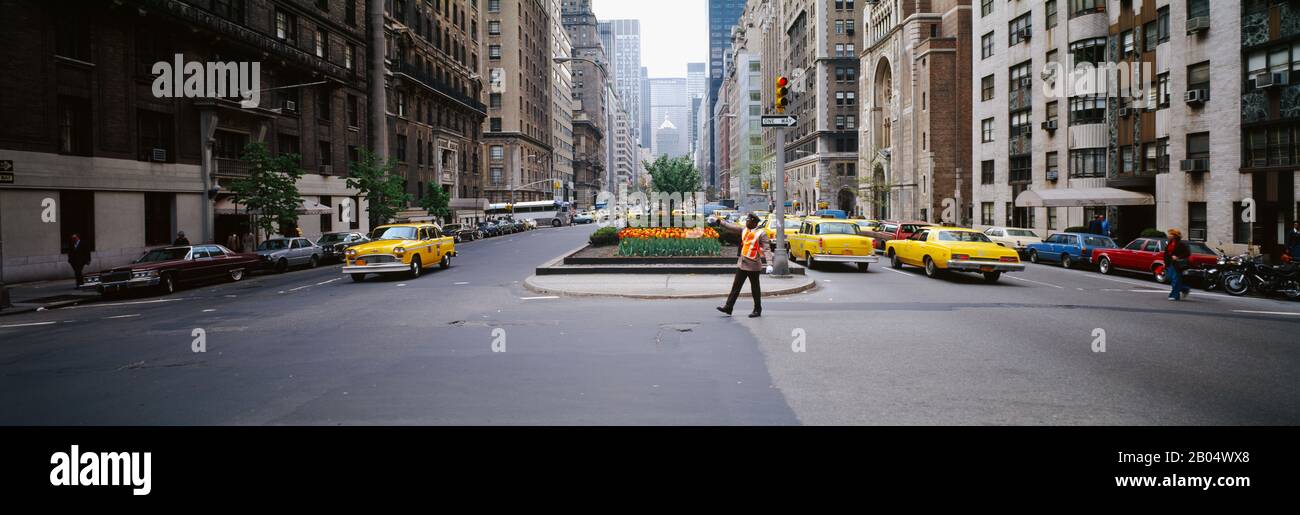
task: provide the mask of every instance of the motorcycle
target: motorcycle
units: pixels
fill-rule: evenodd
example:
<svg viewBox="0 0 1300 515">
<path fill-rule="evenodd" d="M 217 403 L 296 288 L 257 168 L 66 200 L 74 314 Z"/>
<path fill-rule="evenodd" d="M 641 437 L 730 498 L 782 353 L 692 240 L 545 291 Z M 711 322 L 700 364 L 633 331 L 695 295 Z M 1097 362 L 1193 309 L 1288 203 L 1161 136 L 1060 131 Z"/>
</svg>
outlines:
<svg viewBox="0 0 1300 515">
<path fill-rule="evenodd" d="M 1184 271 L 1184 276 L 1190 281 L 1198 282 L 1208 292 L 1222 287 L 1222 277 L 1225 273 L 1238 269 L 1244 256 L 1229 257 L 1226 252 L 1221 249 L 1216 249 L 1219 257 L 1216 264 L 1208 267 L 1204 266 Z"/>
<path fill-rule="evenodd" d="M 1235 296 L 1243 296 L 1254 290 L 1264 295 L 1282 294 L 1291 300 L 1300 300 L 1300 271 L 1294 263 L 1279 265 L 1266 265 L 1262 256 L 1243 256 L 1234 257 L 1220 272 L 1219 283 L 1226 293 Z"/>
</svg>

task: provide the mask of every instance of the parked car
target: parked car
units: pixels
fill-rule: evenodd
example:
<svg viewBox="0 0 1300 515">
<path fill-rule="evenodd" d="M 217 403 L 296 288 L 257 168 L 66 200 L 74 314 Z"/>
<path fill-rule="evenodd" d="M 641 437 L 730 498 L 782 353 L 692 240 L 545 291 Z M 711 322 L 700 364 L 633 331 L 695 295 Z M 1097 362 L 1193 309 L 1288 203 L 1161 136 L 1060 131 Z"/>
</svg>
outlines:
<svg viewBox="0 0 1300 515">
<path fill-rule="evenodd" d="M 442 231 L 444 235 L 452 236 L 457 243 L 472 241 L 477 238 L 477 229 L 460 224 L 449 224 L 442 227 Z"/>
<path fill-rule="evenodd" d="M 573 224 L 589 224 L 595 222 L 595 217 L 592 213 L 588 212 L 581 212 L 574 216 Z"/>
<path fill-rule="evenodd" d="M 333 232 L 324 234 L 314 243 L 321 248 L 321 258 L 322 262 L 341 262 L 343 259 L 344 251 L 349 247 L 369 241 L 369 240 L 364 234 L 357 232 Z"/>
<path fill-rule="evenodd" d="M 1028 245 L 1028 256 L 1030 261 L 1034 263 L 1047 262 L 1058 262 L 1065 268 L 1072 268 L 1078 265 L 1093 264 L 1096 250 L 1114 249 L 1119 247 L 1111 238 L 1102 235 L 1082 233 L 1057 233 L 1040 243 Z"/>
<path fill-rule="evenodd" d="M 946 270 L 982 273 L 986 282 L 992 283 L 999 280 L 1002 273 L 1021 271 L 1025 268 L 1016 251 L 995 243 L 981 232 L 963 228 L 930 226 L 922 229 L 908 238 L 891 240 L 886 243 L 886 253 L 894 269 L 901 269 L 906 265 L 923 267 L 927 276 L 934 278 Z"/>
<path fill-rule="evenodd" d="M 525 225 L 526 230 L 534 230 L 538 228 L 538 222 L 534 219 L 526 219 L 522 221 L 526 224 Z M 558 225 L 555 226 L 558 227 Z"/>
<path fill-rule="evenodd" d="M 512 223 L 514 227 L 514 232 L 523 232 L 528 230 L 527 223 L 523 220 L 513 220 Z"/>
<path fill-rule="evenodd" d="M 783 225 L 783 231 L 785 235 L 785 239 L 788 247 L 793 236 L 798 233 L 802 222 L 799 218 L 791 216 L 787 216 Z M 770 247 L 775 250 L 777 236 L 775 228 L 775 216 L 773 215 L 765 219 L 759 224 L 759 228 L 764 230 L 770 242 Z"/>
<path fill-rule="evenodd" d="M 138 288 L 157 288 L 166 294 L 172 293 L 181 285 L 221 279 L 240 281 L 245 273 L 259 266 L 260 258 L 253 254 L 240 254 L 220 245 L 198 245 L 159 248 L 148 251 L 130 264 L 99 273 L 87 275 L 81 288 L 95 290 L 107 295 Z"/>
<path fill-rule="evenodd" d="M 425 223 L 381 225 L 372 232 L 370 242 L 349 248 L 346 253 L 346 262 L 341 271 L 357 283 L 363 281 L 368 274 L 406 274 L 412 278 L 418 278 L 426 268 L 436 264 L 444 269 L 450 267 L 452 258 L 456 255 L 454 237 L 444 236 L 436 225 Z"/>
<path fill-rule="evenodd" d="M 928 222 L 918 221 L 881 221 L 876 229 L 865 231 L 864 234 L 872 238 L 874 243 L 876 252 L 884 253 L 886 242 L 896 239 L 905 239 L 911 236 L 923 228 L 931 226 Z"/>
<path fill-rule="evenodd" d="M 314 268 L 319 264 L 323 254 L 322 248 L 305 238 L 292 237 L 294 238 L 276 238 L 263 241 L 258 247 L 255 253 L 262 258 L 263 267 L 282 273 L 293 267 L 305 265 Z"/>
<path fill-rule="evenodd" d="M 494 237 L 501 234 L 501 228 L 494 222 L 488 221 L 478 223 L 479 232 L 485 237 Z"/>
<path fill-rule="evenodd" d="M 853 263 L 863 272 L 868 270 L 871 263 L 878 262 L 879 258 L 875 255 L 872 238 L 863 235 L 859 230 L 858 226 L 845 220 L 808 218 L 802 221 L 797 233 L 791 237 L 789 255 L 791 260 L 803 259 L 806 266 L 815 269 L 820 263 Z"/>
<path fill-rule="evenodd" d="M 1012 248 L 1022 255 L 1026 253 L 1029 245 L 1042 242 L 1042 240 L 1033 230 L 1020 228 L 1004 227 L 990 227 L 983 232 L 993 242 L 1008 248 Z"/>
<path fill-rule="evenodd" d="M 1123 248 L 1098 249 L 1093 257 L 1100 273 L 1109 275 L 1118 270 L 1123 270 L 1151 274 L 1157 282 L 1163 283 L 1167 282 L 1163 257 L 1167 242 L 1166 238 L 1138 238 Z M 1202 242 L 1186 242 L 1191 252 L 1190 261 L 1190 268 L 1214 267 L 1218 264 L 1219 255 Z"/>
</svg>

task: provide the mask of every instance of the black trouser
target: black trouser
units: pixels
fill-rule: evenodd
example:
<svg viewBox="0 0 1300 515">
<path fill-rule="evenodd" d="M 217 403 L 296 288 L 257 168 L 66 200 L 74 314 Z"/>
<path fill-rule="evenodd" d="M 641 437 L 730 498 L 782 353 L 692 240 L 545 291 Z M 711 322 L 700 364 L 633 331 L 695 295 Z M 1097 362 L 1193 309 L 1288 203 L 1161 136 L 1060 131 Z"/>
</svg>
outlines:
<svg viewBox="0 0 1300 515">
<path fill-rule="evenodd" d="M 754 301 L 754 313 L 761 313 L 762 309 L 761 302 L 761 289 L 759 281 L 760 271 L 748 271 L 738 268 L 735 277 L 732 288 L 728 297 L 725 307 L 729 312 L 733 309 L 744 283 L 748 278 L 751 288 L 751 294 Z"/>
<path fill-rule="evenodd" d="M 71 265 L 74 270 L 75 280 L 76 286 L 81 286 L 83 283 L 83 272 L 84 264 L 73 264 Z"/>
</svg>

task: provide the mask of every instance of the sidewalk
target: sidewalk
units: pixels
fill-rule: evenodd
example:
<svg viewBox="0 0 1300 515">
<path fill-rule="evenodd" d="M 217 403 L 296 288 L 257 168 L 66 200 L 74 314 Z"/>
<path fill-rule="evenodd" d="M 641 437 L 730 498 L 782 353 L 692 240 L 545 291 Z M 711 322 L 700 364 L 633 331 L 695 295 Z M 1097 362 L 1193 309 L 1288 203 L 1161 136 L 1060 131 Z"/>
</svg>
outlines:
<svg viewBox="0 0 1300 515">
<path fill-rule="evenodd" d="M 546 275 L 529 277 L 524 283 L 526 288 L 539 294 L 581 296 L 606 296 L 645 299 L 687 299 L 726 298 L 735 275 L 711 274 L 672 275 L 664 274 L 585 274 L 581 275 Z M 813 289 L 817 285 L 812 278 L 797 275 L 780 279 L 764 275 L 760 279 L 764 297 L 795 294 Z M 742 296 L 749 296 L 749 288 L 747 283 L 742 290 Z"/>
<path fill-rule="evenodd" d="M 100 295 L 92 291 L 75 290 L 73 279 L 31 282 L 5 285 L 13 307 L 0 309 L 0 316 L 29 312 L 42 308 L 49 309 L 68 306 L 100 299 Z"/>
</svg>

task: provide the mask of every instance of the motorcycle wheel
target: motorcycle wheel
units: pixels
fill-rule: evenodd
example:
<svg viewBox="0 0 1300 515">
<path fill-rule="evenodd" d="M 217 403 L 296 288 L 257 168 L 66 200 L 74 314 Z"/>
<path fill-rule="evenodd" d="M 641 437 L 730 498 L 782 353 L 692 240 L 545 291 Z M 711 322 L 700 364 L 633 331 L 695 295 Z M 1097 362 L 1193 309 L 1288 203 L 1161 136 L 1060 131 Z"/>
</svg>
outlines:
<svg viewBox="0 0 1300 515">
<path fill-rule="evenodd" d="M 1222 287 L 1226 293 L 1235 296 L 1243 296 L 1247 294 L 1250 288 L 1249 281 L 1243 273 L 1229 273 L 1223 275 L 1220 280 Z"/>
</svg>

